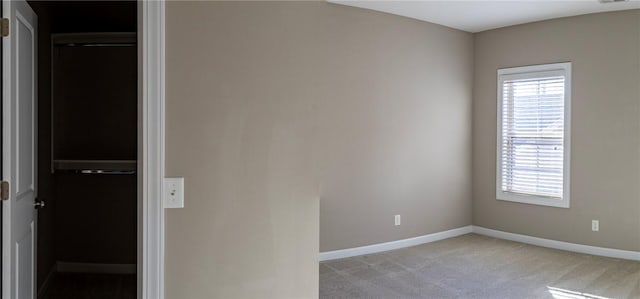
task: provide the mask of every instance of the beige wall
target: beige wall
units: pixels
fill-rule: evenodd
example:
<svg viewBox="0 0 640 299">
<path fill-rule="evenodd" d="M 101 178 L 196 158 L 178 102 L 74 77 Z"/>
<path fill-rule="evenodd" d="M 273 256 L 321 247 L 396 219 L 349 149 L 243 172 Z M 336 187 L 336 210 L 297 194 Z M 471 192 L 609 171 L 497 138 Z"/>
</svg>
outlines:
<svg viewBox="0 0 640 299">
<path fill-rule="evenodd" d="M 488 31 L 475 35 L 475 63 L 473 117 L 473 224 L 481 226 L 516 233 L 575 243 L 629 250 L 640 250 L 640 101 L 640 10 L 588 15 L 547 21 Z M 495 196 L 496 92 L 496 72 L 497 68 L 566 61 L 572 62 L 572 72 L 571 208 L 565 209 L 497 201 Z M 600 219 L 600 232 L 591 232 L 591 219 Z"/>
<path fill-rule="evenodd" d="M 391 15 L 324 3 L 244 2 L 168 2 L 167 13 L 167 175 L 186 177 L 186 207 L 166 213 L 166 298 L 255 297 L 295 298 L 317 296 L 317 253 L 411 237 L 473 224 L 490 228 L 577 243 L 631 250 L 640 250 L 640 156 L 639 82 L 640 78 L 640 20 L 638 11 L 591 15 L 529 24 L 484 32 L 473 36 L 467 33 Z M 561 61 L 573 61 L 572 201 L 570 210 L 495 201 L 496 68 Z M 590 233 L 591 218 L 601 220 L 601 232 Z M 393 226 L 394 214 L 403 215 L 403 225 Z"/>
<path fill-rule="evenodd" d="M 323 26 L 333 35 L 325 43 L 330 51 L 323 60 L 328 64 L 325 96 L 318 104 L 320 142 L 318 146 L 323 154 L 320 211 L 320 252 L 398 240 L 471 225 L 471 104 L 473 55 L 472 34 L 406 18 L 339 6 L 327 6 L 329 24 Z M 394 217 L 401 214 L 403 224 L 394 227 Z"/>
<path fill-rule="evenodd" d="M 471 218 L 470 185 L 472 38 L 470 34 L 391 15 L 323 3 L 171 2 L 167 3 L 167 176 L 185 176 L 186 208 L 166 211 L 166 298 L 258 297 L 263 298 L 301 298 L 318 296 L 317 251 L 389 241 L 469 225 Z M 393 227 L 393 214 L 403 214 L 403 226 Z"/>
</svg>

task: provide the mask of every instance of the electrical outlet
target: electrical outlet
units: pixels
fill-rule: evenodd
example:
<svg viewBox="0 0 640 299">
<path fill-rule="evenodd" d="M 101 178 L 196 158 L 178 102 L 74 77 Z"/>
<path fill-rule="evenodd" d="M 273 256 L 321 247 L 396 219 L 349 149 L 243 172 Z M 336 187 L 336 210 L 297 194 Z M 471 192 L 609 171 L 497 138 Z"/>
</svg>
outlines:
<svg viewBox="0 0 640 299">
<path fill-rule="evenodd" d="M 165 208 L 184 208 L 184 177 L 177 177 L 175 178 L 165 178 L 164 185 L 165 199 L 164 204 Z"/>
<path fill-rule="evenodd" d="M 399 215 L 395 215 L 395 226 L 397 226 L 401 225 L 401 216 Z"/>
<path fill-rule="evenodd" d="M 599 220 L 592 220 L 592 231 L 599 231 Z"/>
</svg>

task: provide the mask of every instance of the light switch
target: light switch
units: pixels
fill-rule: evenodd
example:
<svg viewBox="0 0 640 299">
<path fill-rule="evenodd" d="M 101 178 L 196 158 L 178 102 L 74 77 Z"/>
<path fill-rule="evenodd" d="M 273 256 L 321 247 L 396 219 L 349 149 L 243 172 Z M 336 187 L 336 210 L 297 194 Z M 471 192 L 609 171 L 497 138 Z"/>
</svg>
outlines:
<svg viewBox="0 0 640 299">
<path fill-rule="evenodd" d="M 164 208 L 184 208 L 184 177 L 173 177 L 171 178 L 165 178 L 164 183 L 164 189 L 165 195 Z"/>
</svg>

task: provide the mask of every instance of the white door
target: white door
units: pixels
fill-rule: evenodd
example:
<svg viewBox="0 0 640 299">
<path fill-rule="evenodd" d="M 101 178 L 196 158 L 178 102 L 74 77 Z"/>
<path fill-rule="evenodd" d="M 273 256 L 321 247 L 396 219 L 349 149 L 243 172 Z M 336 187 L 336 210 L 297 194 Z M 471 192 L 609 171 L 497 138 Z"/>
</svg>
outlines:
<svg viewBox="0 0 640 299">
<path fill-rule="evenodd" d="M 3 38 L 3 152 L 3 179 L 10 183 L 9 200 L 3 201 L 3 245 L 2 298 L 23 299 L 31 299 L 35 297 L 35 280 L 36 212 L 34 208 L 36 196 L 36 82 L 37 17 L 25 0 L 13 1 L 3 1 L 3 10 L 4 18 L 9 18 L 10 30 L 9 36 Z"/>
</svg>

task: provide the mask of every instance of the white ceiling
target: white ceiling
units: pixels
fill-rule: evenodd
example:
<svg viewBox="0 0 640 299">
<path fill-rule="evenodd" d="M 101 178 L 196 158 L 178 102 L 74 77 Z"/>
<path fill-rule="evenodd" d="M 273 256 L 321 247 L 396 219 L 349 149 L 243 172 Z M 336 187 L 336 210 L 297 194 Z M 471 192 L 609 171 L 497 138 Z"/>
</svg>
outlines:
<svg viewBox="0 0 640 299">
<path fill-rule="evenodd" d="M 380 11 L 421 20 L 446 26 L 470 32 L 477 32 L 502 27 L 531 22 L 555 18 L 585 14 L 600 12 L 640 8 L 640 0 L 632 0 L 627 2 L 601 3 L 597 0 L 505 0 L 499 1 L 477 0 L 452 0 L 448 1 L 438 0 L 404 1 L 393 0 L 381 1 L 347 0 L 329 0 L 329 2 Z"/>
</svg>

